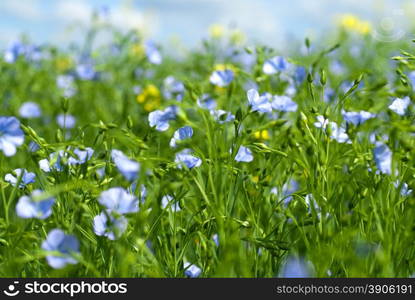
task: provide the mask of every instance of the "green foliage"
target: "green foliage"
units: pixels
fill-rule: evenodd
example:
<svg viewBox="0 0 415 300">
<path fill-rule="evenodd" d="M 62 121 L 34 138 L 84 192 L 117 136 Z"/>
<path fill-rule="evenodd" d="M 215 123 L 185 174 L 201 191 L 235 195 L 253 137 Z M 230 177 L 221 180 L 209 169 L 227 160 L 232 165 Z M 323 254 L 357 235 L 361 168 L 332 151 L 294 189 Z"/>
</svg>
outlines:
<svg viewBox="0 0 415 300">
<path fill-rule="evenodd" d="M 26 143 L 10 158 L 0 153 L 0 277 L 89 277 L 184 277 L 183 263 L 188 261 L 202 268 L 202 277 L 271 277 L 279 275 L 287 255 L 298 255 L 311 262 L 314 276 L 323 277 L 410 276 L 415 270 L 414 229 L 415 195 L 402 195 L 399 191 L 403 183 L 415 188 L 414 167 L 414 118 L 412 108 L 402 117 L 387 109 L 394 97 L 414 96 L 408 73 L 414 68 L 411 44 L 403 42 L 383 43 L 369 39 L 358 40 L 345 36 L 337 43 L 322 48 L 307 39 L 307 53 L 291 52 L 289 62 L 306 67 L 307 79 L 296 84 L 293 99 L 298 105 L 297 112 L 275 113 L 273 118 L 250 110 L 244 86 L 249 82 L 255 83 L 261 93 L 283 94 L 290 83 L 283 74 L 265 75 L 262 71 L 263 62 L 276 53 L 266 47 L 241 48 L 207 39 L 202 49 L 187 53 L 183 60 L 165 56 L 161 65 L 152 65 L 141 52 L 133 51 L 138 44 L 136 34 L 118 35 L 117 54 L 112 54 L 107 47 L 98 50 L 93 56 L 99 76 L 96 80 L 75 80 L 76 93 L 66 100 L 56 85 L 57 76 L 73 72 L 77 60 L 82 54 L 81 50 L 66 51 L 46 47 L 47 58 L 33 62 L 20 56 L 15 63 L 0 62 L 0 116 L 17 116 L 22 102 L 34 101 L 42 108 L 43 116 L 36 119 L 21 119 Z M 93 232 L 93 218 L 103 210 L 97 200 L 101 192 L 116 186 L 123 187 L 141 199 L 140 185 L 147 187 L 147 195 L 138 212 L 127 215 L 128 229 L 119 239 L 112 241 Z M 80 253 L 77 264 L 56 270 L 47 265 L 41 243 L 53 227 L 77 236 L 80 242 Z M 33 189 L 40 189 L 57 198 L 52 215 L 44 220 L 19 218 L 15 212 L 15 205 L 21 196 L 30 194 Z M 339 124 L 343 123 L 341 109 L 349 111 L 366 110 L 378 116 L 358 126 L 350 124 L 345 128 L 352 143 L 339 143 L 313 124 L 320 114 Z M 46 173 L 39 169 L 38 161 L 70 145 L 71 149 L 90 147 L 95 151 L 91 160 L 81 165 L 64 166 L 64 170 Z M 145 106 L 149 99 L 140 104 L 132 88 L 140 85 L 142 94 L 150 84 L 163 91 L 163 79 L 170 75 L 184 83 L 185 93 L 182 102 L 160 95 L 160 102 L 149 110 Z M 373 156 L 373 145 L 368 137 L 372 134 L 389 136 L 387 144 L 393 152 L 393 166 L 397 171 L 390 175 L 378 173 Z M 117 170 L 110 155 L 112 149 L 119 149 L 142 165 L 134 188 Z M 148 112 L 175 104 L 180 112 L 167 131 L 159 132 L 149 126 Z M 217 101 L 217 108 L 229 111 L 236 116 L 234 121 L 221 124 L 195 103 L 206 92 Z M 231 65 L 236 77 L 227 88 L 214 87 L 208 80 L 217 63 Z M 20 190 L 2 179 L 15 168 L 24 168 L 36 174 L 36 182 Z M 191 148 L 203 163 L 197 169 L 178 168 L 174 162 L 175 153 L 184 148 Z M 193 127 L 193 138 L 180 142 L 177 149 L 168 146 L 175 130 L 186 125 Z M 76 128 L 60 129 L 55 120 L 63 112 L 76 117 Z M 234 159 L 241 144 L 253 152 L 254 160 L 249 163 L 238 162 Z M 169 194 L 179 203 L 181 211 L 161 207 L 162 196 Z M 236 60 L 237 54 L 254 57 L 254 64 L 248 68 Z M 289 194 L 283 194 L 284 186 L 294 179 L 300 187 Z M 344 70 L 339 73 L 333 72 L 330 64 L 341 60 Z M 29 150 L 30 141 L 41 147 L 35 153 Z M 360 54 L 354 57 L 349 50 L 360 46 Z M 215 233 L 219 235 L 219 246 L 211 239 Z M 323 100 L 330 89 L 333 100 Z M 102 177 L 96 172 L 106 170 Z"/>
</svg>

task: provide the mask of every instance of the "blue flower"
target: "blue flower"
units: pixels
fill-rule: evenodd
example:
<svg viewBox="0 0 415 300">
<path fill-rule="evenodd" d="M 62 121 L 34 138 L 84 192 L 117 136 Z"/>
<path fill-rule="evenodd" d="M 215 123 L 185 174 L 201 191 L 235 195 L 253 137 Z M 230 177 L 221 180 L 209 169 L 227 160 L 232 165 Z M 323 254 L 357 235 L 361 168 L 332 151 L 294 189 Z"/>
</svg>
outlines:
<svg viewBox="0 0 415 300">
<path fill-rule="evenodd" d="M 174 120 L 176 117 L 177 111 L 177 107 L 175 106 L 170 106 L 163 110 L 157 110 L 150 113 L 148 117 L 149 123 L 151 127 L 155 127 L 157 131 L 166 131 L 169 127 L 169 121 Z"/>
<path fill-rule="evenodd" d="M 12 185 L 15 187 L 20 178 L 19 188 L 23 188 L 27 185 L 35 182 L 35 177 L 36 177 L 35 173 L 29 172 L 25 169 L 19 169 L 21 168 L 13 170 L 14 174 L 9 174 L 11 173 L 6 174 L 4 179 Z"/>
<path fill-rule="evenodd" d="M 294 79 L 296 82 L 301 84 L 306 78 L 307 74 L 307 72 L 305 68 L 301 66 L 299 66 L 295 68 L 294 77 Z"/>
<path fill-rule="evenodd" d="M 268 113 L 272 111 L 272 108 L 270 100 L 270 94 L 265 94 L 260 96 L 257 90 L 253 89 L 251 89 L 247 91 L 247 95 L 248 101 L 252 109 L 252 111 L 256 111 L 264 113 Z"/>
<path fill-rule="evenodd" d="M 329 66 L 330 71 L 335 75 L 341 75 L 345 73 L 346 72 L 346 68 L 345 67 L 340 61 L 336 60 L 335 60 L 331 62 Z"/>
<path fill-rule="evenodd" d="M 111 152 L 111 157 L 116 166 L 119 171 L 128 181 L 132 181 L 138 177 L 138 174 L 140 170 L 140 165 L 139 163 L 135 161 L 130 159 L 126 156 L 120 150 L 114 149 Z"/>
<path fill-rule="evenodd" d="M 263 66 L 263 72 L 268 75 L 274 74 L 283 71 L 287 70 L 290 64 L 286 61 L 284 57 L 278 56 L 273 57 L 273 58 L 266 60 Z"/>
<path fill-rule="evenodd" d="M 33 218 L 44 219 L 50 216 L 52 212 L 52 207 L 55 202 L 55 198 L 51 197 L 46 198 L 42 191 L 38 190 L 34 190 L 30 196 L 24 196 L 20 197 L 16 206 L 16 213 L 19 217 L 24 218 Z"/>
<path fill-rule="evenodd" d="M 139 197 L 139 202 L 143 204 L 145 202 L 147 195 L 147 189 L 145 185 L 143 184 L 141 184 L 139 188 L 140 188 Z M 129 191 L 131 191 L 131 193 L 135 194 L 137 189 L 138 184 L 136 180 L 135 183 L 134 181 L 130 186 Z"/>
<path fill-rule="evenodd" d="M 59 114 L 56 119 L 57 123 L 58 123 L 59 127 L 63 128 L 70 129 L 74 127 L 76 123 L 76 121 L 75 117 L 69 114 Z"/>
<path fill-rule="evenodd" d="M 195 167 L 199 167 L 202 163 L 201 159 L 190 154 L 192 150 L 188 149 L 185 149 L 175 155 L 175 163 L 177 163 L 177 166 L 180 170 L 184 164 L 187 168 L 191 169 Z"/>
<path fill-rule="evenodd" d="M 111 211 L 107 210 L 102 212 L 98 215 L 94 217 L 93 222 L 94 231 L 96 235 L 100 236 L 104 236 L 111 240 L 114 240 L 120 237 L 124 233 L 126 229 L 128 224 L 128 220 L 123 216 L 115 217 Z"/>
<path fill-rule="evenodd" d="M 295 85 L 292 83 L 290 83 L 286 88 L 284 92 L 288 97 L 292 97 L 297 93 L 297 89 Z"/>
<path fill-rule="evenodd" d="M 8 117 L 4 116 L 0 118 L 0 150 L 2 150 L 5 156 L 9 157 L 15 155 L 17 147 L 22 145 L 24 141 L 24 134 L 20 126 L 20 122 L 17 118 L 13 117 Z"/>
<path fill-rule="evenodd" d="M 94 152 L 92 148 L 87 147 L 83 150 L 76 148 L 72 151 L 75 157 L 70 155 L 69 153 L 62 150 L 57 151 L 50 154 L 48 159 L 43 159 L 39 161 L 39 167 L 45 172 L 58 171 L 62 171 L 65 165 L 78 165 L 83 164 L 91 159 Z M 67 149 L 70 150 L 70 148 Z"/>
<path fill-rule="evenodd" d="M 185 90 L 184 84 L 180 81 L 176 80 L 173 76 L 169 76 L 164 80 L 163 85 L 163 94 L 166 99 L 175 99 L 180 102 L 183 98 Z"/>
<path fill-rule="evenodd" d="M 273 95 L 272 107 L 273 109 L 284 112 L 294 112 L 297 110 L 298 106 L 290 97 L 286 96 L 281 96 L 275 95 L 274 97 Z"/>
<path fill-rule="evenodd" d="M 35 152 L 39 150 L 40 148 L 40 147 L 36 142 L 32 141 L 31 141 L 28 146 L 29 151 L 31 152 Z"/>
<path fill-rule="evenodd" d="M 24 44 L 24 55 L 26 60 L 30 62 L 33 62 L 41 60 L 44 56 L 42 52 L 40 47 L 35 45 L 30 45 L 26 44 L 25 46 Z"/>
<path fill-rule="evenodd" d="M 379 135 L 379 133 L 375 131 L 370 134 L 368 138 L 369 138 L 369 142 L 374 145 L 375 145 L 380 142 L 388 142 L 389 140 L 389 136 L 386 134 Z"/>
<path fill-rule="evenodd" d="M 357 126 L 363 123 L 369 119 L 374 118 L 376 115 L 366 111 L 354 112 L 348 112 L 344 110 L 342 110 L 342 115 L 346 122 L 351 123 Z"/>
<path fill-rule="evenodd" d="M 59 89 L 61 89 L 63 92 L 63 96 L 67 98 L 73 97 L 76 93 L 77 90 L 76 89 L 74 81 L 74 77 L 70 75 L 59 75 L 56 80 L 56 83 Z"/>
<path fill-rule="evenodd" d="M 346 129 L 337 125 L 338 124 L 334 122 L 330 122 L 329 125 L 331 132 L 331 133 L 330 137 L 335 140 L 339 143 L 351 143 L 349 137 L 346 132 Z"/>
<path fill-rule="evenodd" d="M 162 63 L 162 57 L 159 50 L 157 48 L 153 41 L 147 40 L 144 45 L 145 51 L 147 58 L 150 63 L 158 65 Z"/>
<path fill-rule="evenodd" d="M 92 148 L 86 147 L 85 150 L 81 150 L 77 148 L 74 149 L 73 152 L 74 153 L 76 157 L 72 157 L 72 156 L 68 158 L 68 165 L 75 165 L 84 164 L 85 162 L 90 160 L 94 152 L 94 151 Z"/>
<path fill-rule="evenodd" d="M 415 71 L 410 72 L 408 75 L 407 75 L 409 79 L 411 82 L 412 87 L 414 90 L 415 86 Z"/>
<path fill-rule="evenodd" d="M 176 130 L 171 140 L 170 141 L 170 146 L 172 147 L 176 147 L 177 145 L 177 141 L 180 141 L 191 138 L 193 135 L 193 131 L 192 127 L 188 126 L 185 126 Z"/>
<path fill-rule="evenodd" d="M 162 208 L 165 209 L 169 207 L 173 212 L 177 212 L 181 210 L 180 206 L 178 201 L 174 201 L 174 198 L 170 195 L 166 195 L 162 197 L 161 204 Z"/>
<path fill-rule="evenodd" d="M 235 48 L 228 48 L 231 53 L 232 59 L 233 61 L 242 65 L 244 69 L 245 70 L 249 72 L 256 61 L 256 59 L 255 55 L 247 53 L 244 50 L 243 52 L 235 51 Z"/>
<path fill-rule="evenodd" d="M 195 278 L 199 277 L 202 271 L 199 267 L 195 265 L 188 262 L 187 261 L 184 265 L 185 273 L 184 271 L 185 276 L 191 278 Z"/>
<path fill-rule="evenodd" d="M 216 101 L 208 94 L 204 94 L 199 98 L 197 100 L 197 105 L 202 108 L 210 110 L 210 111 L 215 109 L 216 107 Z"/>
<path fill-rule="evenodd" d="M 217 247 L 219 247 L 219 238 L 218 234 L 214 234 L 212 237 L 212 239 Z"/>
<path fill-rule="evenodd" d="M 390 175 L 392 172 L 392 152 L 387 145 L 382 143 L 378 142 L 375 147 L 373 151 L 374 156 L 377 167 L 380 171 L 381 173 Z"/>
<path fill-rule="evenodd" d="M 400 194 L 405 197 L 410 195 L 412 193 L 412 189 L 409 189 L 409 187 L 407 183 L 402 183 L 402 186 L 399 180 L 398 180 L 393 183 L 393 184 L 395 188 L 400 189 Z"/>
<path fill-rule="evenodd" d="M 324 90 L 324 94 L 323 98 L 324 102 L 328 103 L 329 102 L 333 101 L 336 95 L 335 91 L 330 87 L 326 87 Z"/>
<path fill-rule="evenodd" d="M 135 95 L 137 95 L 141 93 L 142 91 L 142 90 L 141 86 L 137 85 L 133 86 L 133 91 Z"/>
<path fill-rule="evenodd" d="M 310 272 L 308 267 L 305 261 L 302 259 L 290 256 L 287 260 L 284 266 L 281 274 L 280 277 L 287 278 L 305 278 L 310 277 Z"/>
<path fill-rule="evenodd" d="M 17 60 L 19 56 L 24 54 L 25 52 L 25 45 L 19 41 L 13 41 L 8 47 L 5 52 L 4 55 L 4 60 L 8 63 L 13 63 Z"/>
<path fill-rule="evenodd" d="M 42 249 L 46 251 L 57 252 L 60 254 L 58 255 L 47 255 L 46 258 L 48 263 L 51 267 L 56 269 L 60 269 L 64 267 L 68 264 L 76 264 L 77 261 L 73 254 L 79 254 L 79 242 L 75 236 L 70 235 L 66 235 L 62 230 L 58 229 L 54 229 L 49 232 L 46 240 L 42 244 Z"/>
<path fill-rule="evenodd" d="M 343 127 L 339 127 L 337 123 L 333 122 L 330 121 L 323 116 L 320 115 L 315 118 L 317 118 L 317 122 L 313 123 L 315 127 L 320 128 L 330 133 L 330 138 L 334 139 L 335 140 L 339 143 L 351 143 L 351 142 L 347 134 L 345 129 Z"/>
<path fill-rule="evenodd" d="M 101 193 L 98 202 L 110 210 L 122 214 L 133 213 L 138 211 L 138 202 L 137 198 L 130 194 L 124 189 L 120 187 L 115 187 L 107 190 Z"/>
<path fill-rule="evenodd" d="M 211 110 L 210 113 L 216 121 L 220 124 L 222 124 L 233 121 L 235 118 L 235 116 L 229 112 L 222 110 Z"/>
<path fill-rule="evenodd" d="M 317 122 L 314 123 L 314 126 L 317 128 L 326 129 L 328 124 L 329 124 L 329 120 L 324 117 L 325 116 L 320 115 L 316 117 L 317 121 Z"/>
<path fill-rule="evenodd" d="M 102 168 L 97 168 L 96 171 L 97 176 L 101 179 L 105 176 L 105 167 L 100 167 Z"/>
<path fill-rule="evenodd" d="M 304 198 L 305 203 L 306 203 L 308 210 L 309 213 L 313 212 L 312 211 L 312 207 L 317 212 L 319 217 L 321 217 L 321 209 L 314 198 L 315 197 L 311 194 L 307 194 Z M 328 215 L 328 213 L 325 214 Z"/>
<path fill-rule="evenodd" d="M 96 77 L 96 73 L 94 69 L 94 65 L 89 61 L 85 61 L 80 63 L 76 66 L 76 73 L 78 77 L 79 78 L 83 80 L 92 80 Z"/>
<path fill-rule="evenodd" d="M 283 185 L 282 189 L 282 193 L 285 198 L 284 201 L 285 204 L 288 204 L 292 199 L 292 194 L 293 194 L 298 191 L 299 187 L 299 183 L 295 180 L 291 179 L 291 180 Z"/>
<path fill-rule="evenodd" d="M 212 73 L 210 77 L 210 80 L 211 84 L 221 87 L 225 87 L 229 85 L 232 81 L 234 77 L 234 74 L 232 70 L 226 69 L 224 70 L 217 70 Z"/>
<path fill-rule="evenodd" d="M 290 203 L 293 198 L 293 194 L 298 191 L 299 187 L 299 183 L 295 180 L 291 179 L 282 186 L 282 192 L 280 193 L 278 188 L 276 187 L 272 188 L 270 192 L 275 195 L 278 196 L 282 196 L 283 198 L 284 204 L 287 205 Z"/>
<path fill-rule="evenodd" d="M 361 57 L 363 53 L 362 52 L 362 46 L 360 45 L 354 45 L 350 47 L 350 51 L 349 51 L 352 56 L 357 57 Z"/>
<path fill-rule="evenodd" d="M 153 78 L 155 74 L 155 70 L 154 69 L 150 69 L 136 68 L 134 72 L 135 76 L 137 79 L 144 78 Z"/>
<path fill-rule="evenodd" d="M 145 185 L 143 183 L 140 188 L 140 202 L 143 203 L 144 203 L 147 197 L 147 189 Z"/>
<path fill-rule="evenodd" d="M 45 172 L 49 172 L 53 170 L 56 171 L 62 171 L 63 169 L 62 160 L 65 156 L 65 152 L 63 150 L 59 150 L 59 151 L 51 153 L 49 156 L 49 159 L 43 159 L 39 161 L 39 168 Z"/>
<path fill-rule="evenodd" d="M 24 102 L 19 109 L 19 115 L 24 118 L 37 118 L 41 116 L 42 114 L 39 105 L 33 102 Z"/>
<path fill-rule="evenodd" d="M 74 83 L 74 77 L 71 75 L 58 75 L 56 79 L 56 83 L 58 88 L 62 89 L 66 89 L 72 87 L 73 87 Z"/>
<path fill-rule="evenodd" d="M 401 98 L 397 98 L 387 107 L 399 115 L 404 115 L 410 103 L 410 98 L 408 97 L 406 97 L 402 99 Z"/>
<path fill-rule="evenodd" d="M 250 149 L 246 147 L 242 146 L 240 146 L 240 147 L 236 156 L 235 155 L 235 160 L 239 162 L 249 162 L 253 161 L 254 158 Z"/>
</svg>

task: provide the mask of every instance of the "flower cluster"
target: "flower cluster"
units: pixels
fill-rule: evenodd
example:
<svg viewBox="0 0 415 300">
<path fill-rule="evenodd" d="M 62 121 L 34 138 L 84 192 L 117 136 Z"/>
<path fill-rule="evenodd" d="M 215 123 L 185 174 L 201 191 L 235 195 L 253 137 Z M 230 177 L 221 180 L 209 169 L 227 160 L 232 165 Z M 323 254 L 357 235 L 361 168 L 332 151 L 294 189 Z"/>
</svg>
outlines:
<svg viewBox="0 0 415 300">
<path fill-rule="evenodd" d="M 118 238 L 126 231 L 128 222 L 124 215 L 125 214 L 138 212 L 138 199 L 129 193 L 124 189 L 120 187 L 115 187 L 103 192 L 102 192 L 97 202 L 107 208 L 98 215 L 94 217 L 93 223 L 94 231 L 98 236 L 104 236 L 111 240 Z"/>
</svg>

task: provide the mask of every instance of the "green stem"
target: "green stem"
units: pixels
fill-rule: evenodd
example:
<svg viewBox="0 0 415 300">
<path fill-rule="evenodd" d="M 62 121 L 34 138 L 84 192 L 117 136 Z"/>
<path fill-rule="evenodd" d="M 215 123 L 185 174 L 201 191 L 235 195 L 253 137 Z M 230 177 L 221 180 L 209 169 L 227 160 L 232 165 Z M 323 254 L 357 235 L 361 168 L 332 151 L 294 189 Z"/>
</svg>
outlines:
<svg viewBox="0 0 415 300">
<path fill-rule="evenodd" d="M 8 206 L 8 202 L 5 195 L 4 190 L 4 186 L 2 186 L 1 190 L 3 201 L 4 210 L 4 214 L 7 226 L 9 223 L 9 216 L 8 212 L 9 208 Z"/>
</svg>

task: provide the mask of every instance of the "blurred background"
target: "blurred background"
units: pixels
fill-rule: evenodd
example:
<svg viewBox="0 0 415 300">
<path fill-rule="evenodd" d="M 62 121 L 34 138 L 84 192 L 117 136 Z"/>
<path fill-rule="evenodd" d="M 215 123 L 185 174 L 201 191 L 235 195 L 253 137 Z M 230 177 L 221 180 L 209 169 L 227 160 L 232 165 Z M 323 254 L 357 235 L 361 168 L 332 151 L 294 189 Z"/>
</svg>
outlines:
<svg viewBox="0 0 415 300">
<path fill-rule="evenodd" d="M 192 48 L 208 35 L 221 35 L 227 30 L 240 30 L 240 37 L 250 42 L 260 42 L 278 48 L 284 48 L 285 44 L 293 39 L 302 40 L 306 36 L 316 39 L 334 29 L 341 23 L 362 32 L 369 31 L 378 38 L 386 41 L 400 39 L 411 35 L 410 21 L 415 15 L 415 1 L 411 0 L 293 0 L 288 1 L 270 0 L 134 0 L 127 1 L 114 0 L 0 0 L 0 48 L 5 47 L 24 33 L 32 41 L 38 43 L 53 43 L 64 47 L 72 42 L 78 42 L 84 38 L 85 29 L 88 25 L 93 11 L 122 31 L 138 28 L 145 36 L 165 45 L 171 43 Z M 100 36 L 102 42 L 110 37 Z"/>
</svg>

